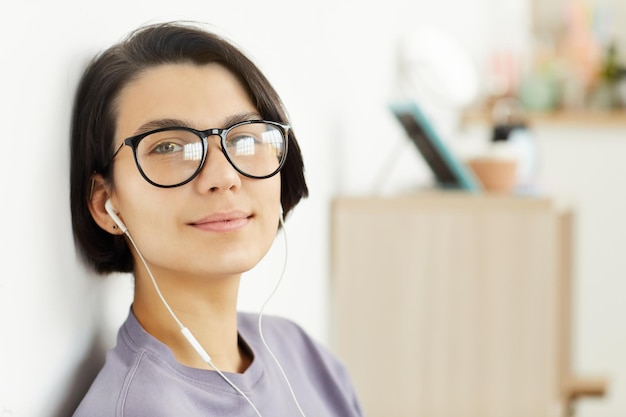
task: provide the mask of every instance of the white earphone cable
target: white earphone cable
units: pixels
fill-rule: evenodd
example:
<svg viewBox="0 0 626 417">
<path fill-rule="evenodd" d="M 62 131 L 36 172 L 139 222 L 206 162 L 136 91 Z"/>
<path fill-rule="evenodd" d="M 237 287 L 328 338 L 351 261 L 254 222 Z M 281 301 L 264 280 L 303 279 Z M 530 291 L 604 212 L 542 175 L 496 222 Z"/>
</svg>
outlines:
<svg viewBox="0 0 626 417">
<path fill-rule="evenodd" d="M 220 370 L 213 364 L 211 358 L 190 331 L 186 328 L 173 311 L 162 294 L 156 281 L 145 259 L 128 230 L 124 227 L 124 233 L 127 237 L 135 249 L 147 272 L 156 291 L 159 298 L 179 327 L 183 335 L 194 349 L 207 364 L 227 383 L 247 401 L 258 417 L 262 417 L 259 411 L 254 404 L 244 392 L 240 389 Z M 283 368 L 275 355 L 269 346 L 264 336 L 262 328 L 262 320 L 265 308 L 274 295 L 277 291 L 283 279 L 287 264 L 288 254 L 287 235 L 282 214 L 282 211 L 279 220 L 283 234 L 285 251 L 282 269 L 279 278 L 272 291 L 263 304 L 258 315 L 258 330 L 260 338 L 265 348 L 272 358 L 280 372 L 299 411 L 302 417 L 307 417 L 301 407 L 290 382 Z"/>
<path fill-rule="evenodd" d="M 258 327 L 259 335 L 264 346 L 274 361 L 279 370 L 280 371 L 294 401 L 302 417 L 307 417 L 301 407 L 289 380 L 283 368 L 273 352 L 267 343 L 262 330 L 262 320 L 265 308 L 274 295 L 277 291 L 283 279 L 287 264 L 288 254 L 287 235 L 282 214 L 282 211 L 279 220 L 283 234 L 285 251 L 282 269 L 279 278 L 272 291 L 263 304 L 259 312 L 258 319 Z"/>
<path fill-rule="evenodd" d="M 210 357 L 191 333 L 182 323 L 177 317 L 163 296 L 149 267 L 145 259 L 127 229 L 125 234 L 135 249 L 149 275 L 155 289 L 162 302 L 178 325 L 184 337 L 185 337 L 200 356 L 219 376 L 245 399 L 252 408 L 258 417 L 262 417 L 259 411 L 254 404 L 245 393 L 238 388 L 227 376 L 212 363 Z"/>
</svg>

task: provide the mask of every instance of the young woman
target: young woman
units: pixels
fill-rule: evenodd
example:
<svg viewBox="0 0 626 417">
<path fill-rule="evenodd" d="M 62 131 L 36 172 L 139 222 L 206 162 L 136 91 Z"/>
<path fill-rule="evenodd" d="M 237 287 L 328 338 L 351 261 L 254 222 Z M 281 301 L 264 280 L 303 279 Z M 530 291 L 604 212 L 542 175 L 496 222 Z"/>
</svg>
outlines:
<svg viewBox="0 0 626 417">
<path fill-rule="evenodd" d="M 73 416 L 78 417 L 243 416 L 284 417 L 361 416 L 359 404 L 345 369 L 335 357 L 288 320 L 236 312 L 237 297 L 241 274 L 255 266 L 268 251 L 287 213 L 308 194 L 299 147 L 278 95 L 259 69 L 230 43 L 194 24 L 166 23 L 143 27 L 94 58 L 84 73 L 76 95 L 71 134 L 71 211 L 76 243 L 86 262 L 100 273 L 133 272 L 135 292 L 132 307 L 119 332 L 117 346 L 108 353 L 106 363 Z"/>
</svg>

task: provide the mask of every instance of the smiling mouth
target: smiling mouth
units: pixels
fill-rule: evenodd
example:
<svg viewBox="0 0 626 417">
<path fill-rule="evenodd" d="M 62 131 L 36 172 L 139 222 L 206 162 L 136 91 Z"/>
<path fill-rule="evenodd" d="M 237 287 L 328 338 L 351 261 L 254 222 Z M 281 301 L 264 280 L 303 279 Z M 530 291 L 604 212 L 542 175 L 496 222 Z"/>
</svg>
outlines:
<svg viewBox="0 0 626 417">
<path fill-rule="evenodd" d="M 213 232 L 227 232 L 236 231 L 242 229 L 250 222 L 252 215 L 247 216 L 232 216 L 208 218 L 189 224 L 192 226 L 201 230 Z"/>
</svg>

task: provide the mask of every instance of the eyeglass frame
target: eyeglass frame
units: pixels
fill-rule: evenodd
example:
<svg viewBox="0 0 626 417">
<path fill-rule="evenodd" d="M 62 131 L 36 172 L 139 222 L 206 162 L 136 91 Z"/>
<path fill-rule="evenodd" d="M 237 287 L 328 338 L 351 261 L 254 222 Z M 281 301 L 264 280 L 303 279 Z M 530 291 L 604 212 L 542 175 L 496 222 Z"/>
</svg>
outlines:
<svg viewBox="0 0 626 417">
<path fill-rule="evenodd" d="M 254 179 L 265 179 L 270 178 L 277 174 L 282 168 L 286 161 L 288 149 L 290 126 L 278 122 L 263 120 L 247 120 L 235 123 L 225 128 L 211 128 L 204 130 L 200 130 L 185 126 L 171 126 L 158 128 L 129 137 L 123 140 L 121 144 L 114 153 L 105 167 L 105 172 L 109 169 L 118 153 L 121 151 L 124 146 L 128 146 L 132 149 L 135 162 L 137 169 L 145 180 L 152 185 L 161 188 L 175 188 L 186 184 L 196 178 L 205 165 L 209 149 L 208 138 L 211 136 L 220 136 L 220 148 L 222 153 L 231 166 L 240 174 L 246 177 Z M 156 133 L 171 130 L 184 130 L 195 134 L 200 138 L 203 148 L 203 155 L 199 165 L 195 172 L 186 180 L 176 184 L 170 185 L 165 185 L 159 184 L 151 180 L 144 172 L 138 159 L 137 148 L 142 139 L 150 135 Z M 229 156 L 226 150 L 225 143 L 228 134 L 231 130 L 244 125 L 251 124 L 259 124 L 261 123 L 268 124 L 277 128 L 282 134 L 284 142 L 284 150 L 277 168 L 268 175 L 256 176 L 246 173 L 236 166 Z"/>
</svg>

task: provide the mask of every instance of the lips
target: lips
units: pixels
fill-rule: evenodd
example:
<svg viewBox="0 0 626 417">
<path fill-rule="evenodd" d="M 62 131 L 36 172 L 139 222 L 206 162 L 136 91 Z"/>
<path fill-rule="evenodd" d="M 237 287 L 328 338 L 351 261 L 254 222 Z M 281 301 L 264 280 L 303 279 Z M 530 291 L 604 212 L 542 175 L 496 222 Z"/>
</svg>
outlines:
<svg viewBox="0 0 626 417">
<path fill-rule="evenodd" d="M 214 232 L 229 232 L 238 230 L 244 227 L 249 223 L 252 216 L 250 214 L 239 211 L 229 211 L 231 212 L 215 213 L 188 224 L 194 227 L 202 230 Z"/>
</svg>

